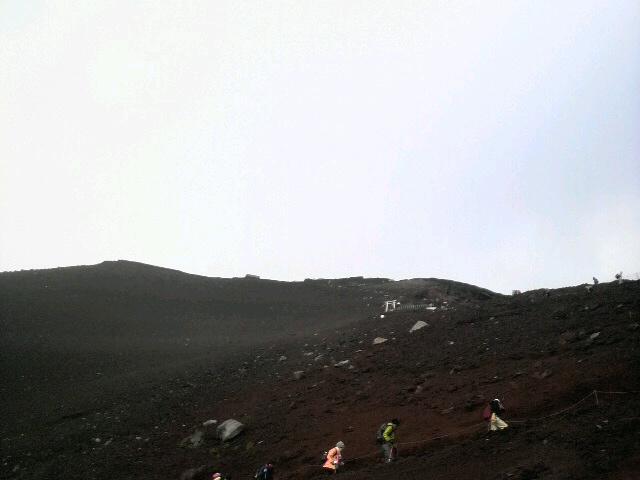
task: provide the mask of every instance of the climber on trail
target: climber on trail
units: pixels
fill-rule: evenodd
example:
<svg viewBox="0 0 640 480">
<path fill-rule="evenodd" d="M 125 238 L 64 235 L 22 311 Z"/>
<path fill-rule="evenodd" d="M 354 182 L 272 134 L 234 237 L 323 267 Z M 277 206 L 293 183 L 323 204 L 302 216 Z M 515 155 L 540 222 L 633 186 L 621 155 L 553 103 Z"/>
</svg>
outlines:
<svg viewBox="0 0 640 480">
<path fill-rule="evenodd" d="M 254 477 L 257 480 L 272 480 L 274 477 L 274 473 L 275 473 L 273 464 L 269 462 L 269 463 L 265 464 L 258 468 Z"/>
<path fill-rule="evenodd" d="M 338 473 L 337 472 L 338 467 L 343 465 L 344 463 L 342 459 L 342 452 L 345 448 L 345 444 L 341 441 L 339 441 L 334 448 L 328 451 L 326 456 L 326 460 L 323 466 L 325 473 L 330 475 Z"/>
<path fill-rule="evenodd" d="M 395 431 L 400 424 L 399 420 L 394 418 L 390 422 L 382 424 L 379 428 L 376 437 L 376 441 L 381 444 L 381 447 L 384 461 L 388 463 L 392 462 L 397 457 L 397 451 L 395 437 Z"/>
<path fill-rule="evenodd" d="M 504 413 L 505 409 L 500 400 L 496 398 L 491 401 L 484 410 L 483 415 L 484 419 L 489 422 L 489 431 L 494 431 L 503 430 L 509 426 L 509 425 L 498 416 L 498 414 L 502 415 Z"/>
</svg>

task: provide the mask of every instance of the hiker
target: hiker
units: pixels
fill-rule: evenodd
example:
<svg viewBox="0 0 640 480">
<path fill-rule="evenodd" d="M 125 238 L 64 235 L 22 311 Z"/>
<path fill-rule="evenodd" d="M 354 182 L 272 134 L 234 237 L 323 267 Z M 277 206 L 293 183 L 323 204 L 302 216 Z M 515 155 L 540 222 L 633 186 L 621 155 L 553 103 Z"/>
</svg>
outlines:
<svg viewBox="0 0 640 480">
<path fill-rule="evenodd" d="M 258 468 L 254 477 L 257 480 L 272 480 L 274 477 L 274 473 L 275 473 L 273 464 L 269 462 L 269 463 L 265 464 Z"/>
<path fill-rule="evenodd" d="M 503 414 L 505 410 L 500 400 L 496 398 L 492 400 L 486 408 L 483 414 L 484 419 L 489 422 L 489 431 L 494 431 L 503 430 L 508 427 L 508 424 L 501 419 L 497 414 Z"/>
<path fill-rule="evenodd" d="M 397 452 L 395 437 L 395 432 L 400 423 L 399 419 L 394 418 L 390 422 L 382 424 L 378 429 L 377 440 L 381 445 L 384 460 L 387 464 L 391 462 L 396 458 Z"/>
<path fill-rule="evenodd" d="M 326 456 L 326 460 L 323 466 L 324 472 L 330 475 L 336 474 L 338 467 L 343 465 L 344 463 L 342 460 L 342 452 L 345 448 L 345 444 L 341 441 L 339 441 L 334 448 L 328 451 Z"/>
<path fill-rule="evenodd" d="M 212 476 L 212 480 L 228 480 L 229 477 L 223 477 L 221 473 L 214 473 Z"/>
</svg>

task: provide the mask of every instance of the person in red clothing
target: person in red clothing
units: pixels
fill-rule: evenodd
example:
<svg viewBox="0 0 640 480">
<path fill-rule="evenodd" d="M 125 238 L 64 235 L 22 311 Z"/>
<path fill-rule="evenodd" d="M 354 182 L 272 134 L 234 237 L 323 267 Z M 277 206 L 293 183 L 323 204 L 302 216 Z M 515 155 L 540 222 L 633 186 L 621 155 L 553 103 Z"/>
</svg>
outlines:
<svg viewBox="0 0 640 480">
<path fill-rule="evenodd" d="M 505 409 L 500 400 L 496 398 L 489 403 L 485 409 L 483 413 L 484 418 L 489 424 L 489 431 L 500 431 L 506 429 L 509 425 L 498 416 L 498 414 L 502 415 L 504 413 Z"/>
<path fill-rule="evenodd" d="M 341 441 L 339 441 L 334 448 L 331 449 L 327 454 L 326 460 L 323 466 L 325 473 L 332 475 L 337 473 L 337 470 L 339 466 L 343 465 L 342 452 L 345 448 L 345 444 Z"/>
</svg>

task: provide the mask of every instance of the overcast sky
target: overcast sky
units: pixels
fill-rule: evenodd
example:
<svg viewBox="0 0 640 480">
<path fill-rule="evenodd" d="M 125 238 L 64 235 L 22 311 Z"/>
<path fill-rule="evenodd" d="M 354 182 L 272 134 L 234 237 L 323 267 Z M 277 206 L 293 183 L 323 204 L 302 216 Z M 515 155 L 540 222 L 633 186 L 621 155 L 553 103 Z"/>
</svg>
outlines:
<svg viewBox="0 0 640 480">
<path fill-rule="evenodd" d="M 632 279 L 640 270 L 640 7 L 639 1 L 318 1 L 65 1 L 5 0 L 0 3 L 0 271 L 97 263 L 114 259 L 129 259 L 211 276 L 236 276 L 250 273 L 281 280 L 362 275 L 396 278 L 435 277 L 454 279 L 501 291 L 573 285 L 591 280 L 592 274 L 609 281 L 619 269 Z"/>
</svg>

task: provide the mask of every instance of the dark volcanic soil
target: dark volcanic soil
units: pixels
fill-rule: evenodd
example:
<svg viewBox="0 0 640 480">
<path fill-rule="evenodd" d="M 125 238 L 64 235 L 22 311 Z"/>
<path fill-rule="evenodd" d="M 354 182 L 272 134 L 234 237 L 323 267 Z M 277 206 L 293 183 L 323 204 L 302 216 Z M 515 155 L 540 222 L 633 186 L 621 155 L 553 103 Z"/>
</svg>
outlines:
<svg viewBox="0 0 640 480">
<path fill-rule="evenodd" d="M 339 474 L 346 479 L 640 479 L 640 282 L 600 284 L 589 294 L 583 286 L 504 297 L 469 285 L 435 279 L 394 282 L 359 278 L 289 283 L 250 279 L 210 279 L 128 262 L 106 262 L 98 266 L 0 274 L 0 303 L 2 398 L 0 479 L 177 479 L 188 469 L 202 467 L 199 479 L 221 469 L 237 479 L 251 478 L 256 467 L 269 459 L 276 463 L 280 480 L 319 477 L 320 454 L 341 439 L 346 443 L 346 463 Z M 392 417 L 401 418 L 399 460 L 391 465 L 381 465 L 374 438 L 377 425 Z M 497 395 L 504 401 L 511 429 L 489 436 L 480 414 L 487 401 Z M 236 418 L 247 425 L 244 434 L 223 445 L 201 422 Z M 380 318 L 382 301 L 394 297 L 405 303 L 434 303 L 435 311 L 395 312 Z M 197 429 L 205 430 L 205 442 L 193 449 L 179 444 Z M 411 334 L 409 329 L 420 319 L 429 325 Z M 389 339 L 378 346 L 371 343 L 377 336 Z M 303 370 L 305 375 L 296 381 L 292 372 Z"/>
</svg>

